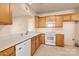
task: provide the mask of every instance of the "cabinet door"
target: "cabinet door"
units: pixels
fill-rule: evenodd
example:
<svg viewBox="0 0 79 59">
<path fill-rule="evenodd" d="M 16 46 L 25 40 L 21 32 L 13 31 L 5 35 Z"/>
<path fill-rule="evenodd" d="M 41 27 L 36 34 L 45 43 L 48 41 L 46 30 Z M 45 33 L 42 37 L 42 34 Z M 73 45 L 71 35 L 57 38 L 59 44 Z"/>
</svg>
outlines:
<svg viewBox="0 0 79 59">
<path fill-rule="evenodd" d="M 64 44 L 64 34 L 56 34 L 56 45 L 58 46 L 62 46 L 63 48 Z"/>
<path fill-rule="evenodd" d="M 49 21 L 54 22 L 55 20 L 55 16 L 46 16 L 46 22 L 51 22 Z"/>
<path fill-rule="evenodd" d="M 39 28 L 39 17 L 37 16 L 35 16 L 35 28 Z"/>
<path fill-rule="evenodd" d="M 46 21 L 51 21 L 51 16 L 46 16 Z"/>
<path fill-rule="evenodd" d="M 72 19 L 70 20 L 75 21 L 79 21 L 79 13 L 75 13 L 77 14 L 72 14 Z"/>
<path fill-rule="evenodd" d="M 71 21 L 71 15 L 70 14 L 68 15 L 64 15 L 62 16 L 64 21 Z"/>
<path fill-rule="evenodd" d="M 11 24 L 12 22 L 12 18 L 11 20 L 12 16 L 11 18 L 12 14 L 11 16 L 12 11 L 11 8 L 11 4 L 7 3 L 0 3 L 0 24 Z"/>
<path fill-rule="evenodd" d="M 46 17 L 39 17 L 39 28 L 45 28 L 46 26 Z"/>
<path fill-rule="evenodd" d="M 11 55 L 15 56 L 15 47 L 11 47 L 5 50 L 0 52 L 0 56 L 13 56 Z"/>
<path fill-rule="evenodd" d="M 55 26 L 56 28 L 60 28 L 63 27 L 63 20 L 62 16 L 56 16 L 56 18 L 55 23 L 56 21 Z"/>
<path fill-rule="evenodd" d="M 31 40 L 31 55 L 33 55 L 35 53 L 36 49 L 36 41 L 34 36 Z"/>
<path fill-rule="evenodd" d="M 36 46 L 37 50 L 40 44 L 39 39 L 39 35 L 37 35 L 36 38 Z"/>
<path fill-rule="evenodd" d="M 45 34 L 40 34 L 40 44 L 45 44 Z"/>
</svg>

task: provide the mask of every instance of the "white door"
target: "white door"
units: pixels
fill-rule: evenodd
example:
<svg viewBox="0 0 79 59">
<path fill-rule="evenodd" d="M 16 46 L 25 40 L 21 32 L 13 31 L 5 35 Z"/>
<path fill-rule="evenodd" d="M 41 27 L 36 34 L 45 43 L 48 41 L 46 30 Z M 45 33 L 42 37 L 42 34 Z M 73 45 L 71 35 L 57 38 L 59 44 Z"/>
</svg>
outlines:
<svg viewBox="0 0 79 59">
<path fill-rule="evenodd" d="M 31 39 L 28 40 L 17 45 L 16 46 L 16 56 L 30 56 L 31 54 Z"/>
<path fill-rule="evenodd" d="M 65 37 L 64 35 L 65 38 L 64 43 L 65 41 L 65 45 L 73 45 L 73 40 L 72 39 L 74 38 L 75 30 L 75 23 L 73 22 L 64 22 L 64 26 L 63 24 L 64 29 L 64 33 Z"/>
</svg>

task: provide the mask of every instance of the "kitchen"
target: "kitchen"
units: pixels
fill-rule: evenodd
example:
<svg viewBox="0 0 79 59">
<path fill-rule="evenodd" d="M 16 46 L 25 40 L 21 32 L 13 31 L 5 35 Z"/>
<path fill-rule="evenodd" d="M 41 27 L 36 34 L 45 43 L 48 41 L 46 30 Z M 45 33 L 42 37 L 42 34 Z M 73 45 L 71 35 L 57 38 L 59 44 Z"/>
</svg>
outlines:
<svg viewBox="0 0 79 59">
<path fill-rule="evenodd" d="M 52 47 L 52 49 L 53 50 L 56 50 L 53 47 L 59 48 L 61 50 L 62 48 L 67 49 L 73 48 L 74 46 L 74 50 L 75 50 L 79 49 L 75 47 L 74 44 L 75 44 L 73 40 L 71 39 L 76 39 L 77 41 L 79 37 L 78 36 L 78 32 L 79 18 L 78 20 L 79 14 L 79 9 L 77 7 L 79 6 L 78 2 L 77 4 L 75 3 L 66 4 L 62 3 L 64 4 L 59 3 L 61 4 L 45 3 L 47 4 L 43 3 L 42 4 L 40 3 L 36 4 L 20 3 L 16 3 L 12 4 L 0 4 L 0 14 L 1 18 L 0 23 L 0 35 L 1 33 L 0 38 L 0 56 L 33 56 L 34 55 L 38 56 L 38 54 L 41 56 L 46 56 L 45 53 L 47 51 L 48 51 L 49 53 L 46 54 L 48 55 L 49 57 L 51 53 L 52 56 L 55 55 L 53 54 L 58 52 L 54 51 L 54 52 L 55 53 L 50 52 L 49 51 L 52 50 L 48 47 Z M 74 52 L 69 55 L 79 55 L 79 53 L 74 53 Z M 43 51 L 43 54 L 40 54 L 42 51 L 42 47 L 45 51 Z M 62 54 L 55 54 L 57 55 L 63 55 L 64 51 Z M 67 52 L 73 52 L 69 50 L 68 50 Z M 41 7 L 39 9 L 39 6 L 43 6 Z M 44 48 L 48 49 L 47 50 L 45 50 Z M 59 7 L 61 6 L 61 8 L 57 8 Z M 36 10 L 36 14 L 35 12 Z M 67 53 L 66 55 L 68 55 Z M 72 5 L 74 6 L 71 6 Z M 52 10 L 54 11 L 51 11 Z"/>
</svg>

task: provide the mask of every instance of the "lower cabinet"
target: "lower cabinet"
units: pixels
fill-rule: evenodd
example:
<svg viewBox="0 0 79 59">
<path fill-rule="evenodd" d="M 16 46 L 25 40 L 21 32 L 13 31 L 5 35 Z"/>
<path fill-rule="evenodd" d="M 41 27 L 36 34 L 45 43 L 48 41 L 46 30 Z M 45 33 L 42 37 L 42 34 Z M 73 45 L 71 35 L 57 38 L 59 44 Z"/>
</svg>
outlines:
<svg viewBox="0 0 79 59">
<path fill-rule="evenodd" d="M 40 34 L 34 37 L 32 37 L 31 42 L 31 55 L 33 56 L 36 51 L 39 47 L 40 45 L 45 43 L 45 34 Z"/>
<path fill-rule="evenodd" d="M 36 49 L 36 40 L 34 36 L 31 40 L 31 55 L 33 55 L 35 53 Z"/>
<path fill-rule="evenodd" d="M 11 47 L 7 49 L 0 52 L 0 56 L 15 56 L 15 47 L 13 47 L 15 46 Z"/>
<path fill-rule="evenodd" d="M 63 47 L 64 45 L 64 34 L 56 34 L 56 46 L 60 46 Z"/>
<path fill-rule="evenodd" d="M 37 50 L 40 45 L 40 38 L 38 37 L 41 35 L 39 35 L 37 36 L 36 37 L 36 48 Z"/>
<path fill-rule="evenodd" d="M 45 44 L 45 34 L 40 34 L 40 38 L 39 36 L 40 40 L 40 44 Z"/>
</svg>

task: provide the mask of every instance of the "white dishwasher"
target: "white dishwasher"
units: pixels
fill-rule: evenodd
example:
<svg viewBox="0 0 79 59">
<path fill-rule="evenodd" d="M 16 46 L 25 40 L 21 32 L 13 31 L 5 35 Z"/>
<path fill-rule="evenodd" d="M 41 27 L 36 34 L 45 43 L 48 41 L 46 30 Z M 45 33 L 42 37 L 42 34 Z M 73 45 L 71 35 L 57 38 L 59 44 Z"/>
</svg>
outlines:
<svg viewBox="0 0 79 59">
<path fill-rule="evenodd" d="M 31 39 L 28 39 L 28 40 L 21 43 L 17 45 L 16 46 L 16 56 L 31 56 Z"/>
</svg>

